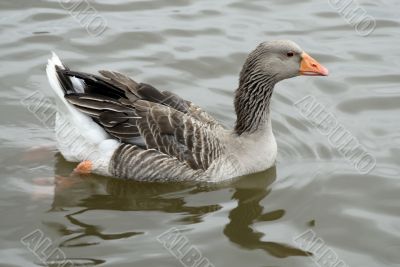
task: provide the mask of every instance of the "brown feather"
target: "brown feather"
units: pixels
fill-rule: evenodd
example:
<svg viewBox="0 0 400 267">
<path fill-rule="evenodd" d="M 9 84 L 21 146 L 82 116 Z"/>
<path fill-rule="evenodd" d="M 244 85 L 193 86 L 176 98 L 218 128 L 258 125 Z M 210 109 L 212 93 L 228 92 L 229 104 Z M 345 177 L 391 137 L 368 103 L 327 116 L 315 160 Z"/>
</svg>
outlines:
<svg viewBox="0 0 400 267">
<path fill-rule="evenodd" d="M 217 136 L 213 134 L 214 130 L 222 128 L 214 119 L 198 107 L 174 94 L 166 91 L 162 92 L 150 85 L 143 83 L 139 83 L 120 73 L 102 70 L 98 72 L 103 76 L 100 76 L 67 70 L 60 72 L 63 77 L 76 77 L 83 80 L 85 84 L 84 94 L 75 93 L 71 88 L 67 88 L 65 97 L 67 101 L 81 111 L 90 116 L 110 134 L 123 142 L 139 146 L 148 149 L 153 149 L 181 161 L 194 170 L 207 169 L 213 161 L 221 154 L 222 148 Z M 72 85 L 65 83 L 67 87 Z"/>
</svg>

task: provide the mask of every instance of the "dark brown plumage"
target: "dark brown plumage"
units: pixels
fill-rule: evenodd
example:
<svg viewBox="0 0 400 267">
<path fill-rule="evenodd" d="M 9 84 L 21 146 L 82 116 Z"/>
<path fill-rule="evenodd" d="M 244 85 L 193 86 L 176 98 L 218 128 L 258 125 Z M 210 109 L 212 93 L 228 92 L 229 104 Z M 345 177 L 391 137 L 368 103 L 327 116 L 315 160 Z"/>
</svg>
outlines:
<svg viewBox="0 0 400 267">
<path fill-rule="evenodd" d="M 155 149 L 163 153 L 174 157 L 187 164 L 193 169 L 201 169 L 206 170 L 214 159 L 219 156 L 219 141 L 214 132 L 215 128 L 223 128 L 198 107 L 174 94 L 166 91 L 162 92 L 150 85 L 136 82 L 123 74 L 107 71 L 100 71 L 101 76 L 68 70 L 58 69 L 57 72 L 65 94 L 65 99 L 79 110 L 93 118 L 107 132 L 124 143 L 138 146 L 147 149 Z M 75 77 L 80 79 L 85 83 L 84 93 L 73 92 L 72 85 L 66 77 Z"/>
</svg>

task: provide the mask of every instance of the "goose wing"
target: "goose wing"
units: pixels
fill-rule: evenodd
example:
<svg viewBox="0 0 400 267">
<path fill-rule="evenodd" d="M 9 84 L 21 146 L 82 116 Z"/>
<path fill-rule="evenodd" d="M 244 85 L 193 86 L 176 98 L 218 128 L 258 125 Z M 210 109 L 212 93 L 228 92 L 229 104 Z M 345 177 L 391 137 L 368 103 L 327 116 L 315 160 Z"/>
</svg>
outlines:
<svg viewBox="0 0 400 267">
<path fill-rule="evenodd" d="M 137 145 L 145 149 L 154 149 L 186 163 L 193 169 L 201 169 L 206 170 L 215 159 L 221 154 L 223 149 L 220 139 L 220 134 L 223 128 L 216 120 L 192 103 L 168 91 L 160 91 L 148 84 L 139 83 L 120 73 L 107 71 L 100 71 L 101 76 L 61 69 L 57 69 L 60 82 L 64 88 L 66 100 L 82 112 L 90 116 L 111 135 L 125 143 Z M 67 77 L 74 77 L 83 81 L 84 87 L 83 92 L 74 90 L 74 86 Z"/>
<path fill-rule="evenodd" d="M 148 84 L 142 83 L 139 84 L 127 76 L 117 72 L 113 72 L 104 70 L 98 72 L 111 84 L 119 88 L 123 88 L 125 91 L 134 92 L 135 95 L 142 99 L 157 103 L 168 106 L 189 115 L 195 119 L 200 121 L 206 124 L 216 126 L 221 126 L 218 121 L 217 121 L 211 116 L 207 112 L 203 111 L 200 107 L 189 101 L 184 99 L 173 93 L 168 91 L 163 91 L 161 92 L 152 86 Z"/>
</svg>

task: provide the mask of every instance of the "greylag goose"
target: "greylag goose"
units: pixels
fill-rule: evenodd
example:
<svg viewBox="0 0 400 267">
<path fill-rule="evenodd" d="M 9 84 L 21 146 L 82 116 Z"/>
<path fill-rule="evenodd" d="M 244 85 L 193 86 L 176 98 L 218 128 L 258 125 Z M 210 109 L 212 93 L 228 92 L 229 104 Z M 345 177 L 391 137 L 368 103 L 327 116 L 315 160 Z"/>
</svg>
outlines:
<svg viewBox="0 0 400 267">
<path fill-rule="evenodd" d="M 270 102 L 274 86 L 277 82 L 300 75 L 324 76 L 328 75 L 328 70 L 307 54 L 295 42 L 284 40 L 261 43 L 247 58 L 241 71 L 238 88 L 235 93 L 234 105 L 237 118 L 234 129 L 227 129 L 212 117 L 195 104 L 167 91 L 161 91 L 146 83 L 139 83 L 128 77 L 117 72 L 101 70 L 99 75 L 73 71 L 66 67 L 54 53 L 48 63 L 46 71 L 51 86 L 57 95 L 57 111 L 55 127 L 58 148 L 67 161 L 80 162 L 75 170 L 79 173 L 91 173 L 141 181 L 204 181 L 215 182 L 265 170 L 271 167 L 275 162 L 277 151 L 277 146 L 272 130 L 271 121 Z"/>
</svg>

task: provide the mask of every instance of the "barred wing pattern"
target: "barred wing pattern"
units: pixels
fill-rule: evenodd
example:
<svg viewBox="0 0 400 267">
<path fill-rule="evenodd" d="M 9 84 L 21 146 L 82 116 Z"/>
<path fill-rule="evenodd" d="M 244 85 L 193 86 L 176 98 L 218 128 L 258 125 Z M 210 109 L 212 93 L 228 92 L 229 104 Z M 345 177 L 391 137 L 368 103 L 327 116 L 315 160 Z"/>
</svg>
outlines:
<svg viewBox="0 0 400 267">
<path fill-rule="evenodd" d="M 134 81 L 128 77 L 120 73 L 102 70 L 98 72 L 110 83 L 119 88 L 123 88 L 127 91 L 136 92 L 135 95 L 142 99 L 157 103 L 160 103 L 182 112 L 189 115 L 195 119 L 200 121 L 206 124 L 220 127 L 220 124 L 212 117 L 207 113 L 203 111 L 200 107 L 189 101 L 183 99 L 177 95 L 173 93 L 168 91 L 164 91 L 160 92 L 152 86 L 148 84 L 142 83 L 138 84 Z"/>
<path fill-rule="evenodd" d="M 107 132 L 112 136 L 120 140 L 122 144 L 115 153 L 110 168 L 116 172 L 114 175 L 127 177 L 133 174 L 134 169 L 138 175 L 144 175 L 143 170 L 147 167 L 157 165 L 144 163 L 159 162 L 160 171 L 176 173 L 180 176 L 184 173 L 195 176 L 206 170 L 223 152 L 224 148 L 220 141 L 219 134 L 223 131 L 223 127 L 205 112 L 195 105 L 168 91 L 161 92 L 150 85 L 136 82 L 123 74 L 107 71 L 100 71 L 100 76 L 57 68 L 59 79 L 65 93 L 65 99 L 79 110 L 93 118 Z M 84 82 L 83 91 L 77 90 L 67 77 L 76 77 Z M 125 165 L 133 164 L 137 164 L 128 171 L 123 169 Z"/>
</svg>

